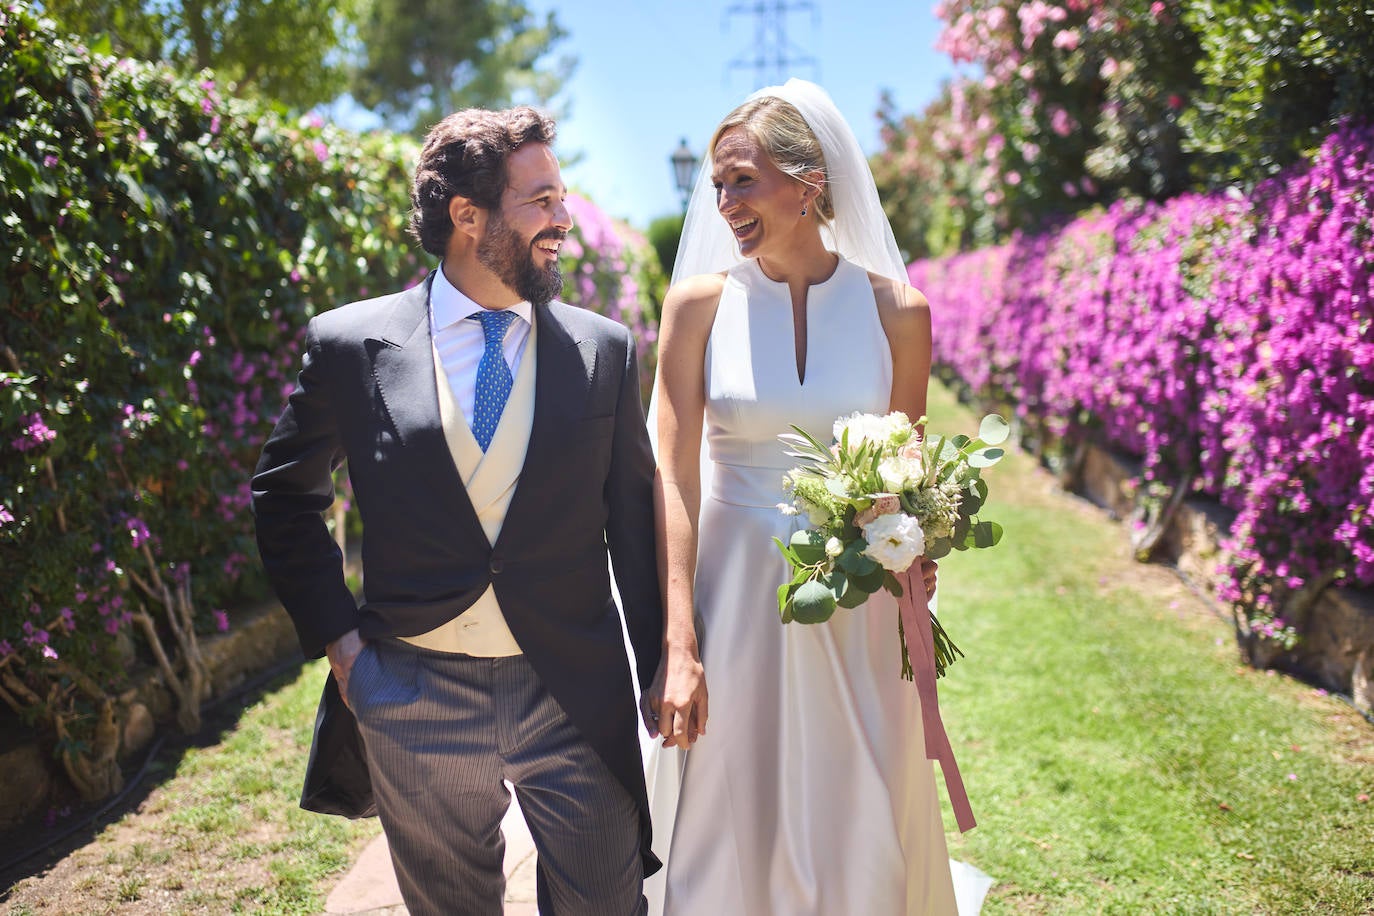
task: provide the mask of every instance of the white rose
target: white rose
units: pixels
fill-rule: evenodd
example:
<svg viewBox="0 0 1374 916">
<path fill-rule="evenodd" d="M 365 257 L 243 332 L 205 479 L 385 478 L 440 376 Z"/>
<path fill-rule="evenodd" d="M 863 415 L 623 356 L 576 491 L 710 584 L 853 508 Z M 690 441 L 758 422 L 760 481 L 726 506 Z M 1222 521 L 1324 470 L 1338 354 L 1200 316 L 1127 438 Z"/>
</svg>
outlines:
<svg viewBox="0 0 1374 916">
<path fill-rule="evenodd" d="M 910 567 L 916 558 L 924 552 L 925 535 L 917 519 L 902 512 L 880 516 L 865 526 L 864 531 L 868 545 L 864 551 L 865 555 L 878 562 L 883 568 L 895 573 L 904 571 Z"/>
<path fill-rule="evenodd" d="M 894 442 L 910 425 L 904 413 L 895 412 L 886 415 L 878 415 L 867 413 L 856 413 L 837 419 L 832 427 L 835 440 L 839 441 L 847 430 L 851 447 L 855 447 L 865 440 L 885 444 Z"/>
<path fill-rule="evenodd" d="M 922 462 L 918 459 L 899 456 L 886 457 L 879 463 L 878 470 L 887 489 L 894 492 L 912 487 L 919 483 L 924 477 L 924 470 Z"/>
<path fill-rule="evenodd" d="M 844 551 L 844 545 L 837 537 L 831 536 L 827 541 L 825 545 L 825 551 L 827 556 L 833 558 L 840 556 Z"/>
</svg>

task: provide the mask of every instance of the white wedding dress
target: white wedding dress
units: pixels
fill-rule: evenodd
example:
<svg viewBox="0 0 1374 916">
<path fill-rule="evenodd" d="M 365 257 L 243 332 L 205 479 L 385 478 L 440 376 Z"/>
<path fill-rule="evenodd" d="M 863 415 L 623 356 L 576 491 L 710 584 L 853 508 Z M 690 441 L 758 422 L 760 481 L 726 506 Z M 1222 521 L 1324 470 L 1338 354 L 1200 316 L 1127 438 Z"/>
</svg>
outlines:
<svg viewBox="0 0 1374 916">
<path fill-rule="evenodd" d="M 827 440 L 836 417 L 858 411 L 887 413 L 892 377 L 890 353 L 866 271 L 843 259 L 832 277 L 808 291 L 805 381 L 798 378 L 789 291 L 766 277 L 752 259 L 730 270 L 708 342 L 705 365 L 709 490 L 703 489 L 695 593 L 710 705 L 708 731 L 689 752 L 665 749 L 645 736 L 646 769 L 657 852 L 667 867 L 645 883 L 652 913 L 752 916 L 955 914 L 957 907 L 932 764 L 925 756 L 919 698 L 912 682 L 901 681 L 896 602 L 885 593 L 820 625 L 780 624 L 775 589 L 790 576 L 772 537 L 785 541 L 804 520 L 781 514 L 783 472 L 795 464 L 776 437 L 794 423 Z M 990 880 L 978 873 L 971 911 L 975 911 Z"/>
</svg>

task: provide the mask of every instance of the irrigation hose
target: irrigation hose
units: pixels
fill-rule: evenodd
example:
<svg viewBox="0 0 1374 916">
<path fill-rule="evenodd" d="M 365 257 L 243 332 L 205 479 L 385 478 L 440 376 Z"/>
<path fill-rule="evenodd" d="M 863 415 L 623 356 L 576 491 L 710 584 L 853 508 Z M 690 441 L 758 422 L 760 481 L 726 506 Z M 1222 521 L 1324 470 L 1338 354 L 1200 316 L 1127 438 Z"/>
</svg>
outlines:
<svg viewBox="0 0 1374 916">
<path fill-rule="evenodd" d="M 65 827 L 55 835 L 45 839 L 40 845 L 0 863 L 0 874 L 4 874 L 28 860 L 55 847 L 79 831 L 84 829 L 124 802 L 141 783 L 168 739 L 163 735 L 154 739 L 137 772 L 119 792 L 94 811 L 81 817 Z M 303 658 L 294 658 L 280 663 L 254 676 L 230 692 L 205 704 L 201 711 L 211 711 L 257 690 L 272 680 L 303 664 Z"/>
</svg>

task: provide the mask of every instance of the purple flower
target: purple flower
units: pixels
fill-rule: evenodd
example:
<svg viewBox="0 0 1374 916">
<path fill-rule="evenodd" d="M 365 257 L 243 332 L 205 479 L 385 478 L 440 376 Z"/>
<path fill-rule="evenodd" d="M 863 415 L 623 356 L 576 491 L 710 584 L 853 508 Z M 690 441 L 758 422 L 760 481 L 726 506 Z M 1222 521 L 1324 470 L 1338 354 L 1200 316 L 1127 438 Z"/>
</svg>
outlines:
<svg viewBox="0 0 1374 916">
<path fill-rule="evenodd" d="M 57 433 L 47 426 L 40 414 L 34 413 L 26 417 L 23 429 L 23 435 L 12 442 L 13 447 L 22 452 L 37 448 L 56 439 Z"/>
<path fill-rule="evenodd" d="M 1291 168 L 1244 199 L 1191 193 L 1160 204 L 1126 200 L 1078 218 L 1054 235 L 1015 237 L 1005 245 L 911 265 L 908 273 L 938 313 L 935 361 L 959 375 L 976 392 L 1015 403 L 1018 416 L 1055 434 L 1081 436 L 1141 458 L 1143 480 L 1171 487 L 1185 480 L 1238 513 L 1215 586 L 1221 598 L 1247 610 L 1256 633 L 1288 640 L 1294 629 L 1272 615 L 1282 611 L 1273 586 L 1297 587 L 1335 567 L 1348 571 L 1340 585 L 1374 585 L 1374 409 L 1367 379 L 1374 377 L 1374 261 L 1368 257 L 1367 228 L 1374 219 L 1374 129 L 1344 126 L 1331 135 L 1310 162 Z"/>
<path fill-rule="evenodd" d="M 0 527 L 15 521 L 14 517 L 6 506 L 0 503 Z"/>
<path fill-rule="evenodd" d="M 136 549 L 140 548 L 151 539 L 151 535 L 145 523 L 139 518 L 135 516 L 130 516 L 125 519 L 125 526 L 130 535 L 132 546 Z"/>
<path fill-rule="evenodd" d="M 216 629 L 220 632 L 227 632 L 229 628 L 229 621 L 227 613 L 223 610 L 214 610 L 212 613 L 215 621 Z"/>
</svg>

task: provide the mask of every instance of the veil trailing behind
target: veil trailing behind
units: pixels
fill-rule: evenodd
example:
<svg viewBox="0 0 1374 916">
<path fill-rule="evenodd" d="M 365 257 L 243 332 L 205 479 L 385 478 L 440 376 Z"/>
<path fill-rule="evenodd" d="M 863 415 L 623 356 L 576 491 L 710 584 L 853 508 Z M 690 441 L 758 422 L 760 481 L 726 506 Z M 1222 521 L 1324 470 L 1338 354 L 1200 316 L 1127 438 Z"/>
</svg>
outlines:
<svg viewBox="0 0 1374 916">
<path fill-rule="evenodd" d="M 777 97 L 796 107 L 820 142 L 826 163 L 827 179 L 835 219 L 821 229 L 825 245 L 847 260 L 877 275 L 905 284 L 908 280 L 905 266 L 882 207 L 869 166 L 854 134 L 826 92 L 811 82 L 793 79 L 783 85 L 761 89 L 749 98 Z M 711 155 L 707 150 L 688 208 L 672 277 L 674 285 L 691 276 L 726 271 L 743 263 L 735 238 L 717 210 Z M 656 849 L 673 835 L 685 756 L 678 751 L 665 752 L 643 731 L 640 735 L 646 758 Z M 949 860 L 960 916 L 977 913 L 993 879 L 970 865 Z M 712 465 L 707 454 L 707 436 L 702 435 L 701 490 L 704 499 L 712 490 Z M 661 905 L 666 869 L 645 885 L 654 913 Z M 650 436 L 657 454 L 657 416 L 658 390 L 655 382 L 648 418 Z M 710 798 L 686 799 L 686 805 L 711 804 Z M 703 648 L 709 654 L 710 633 L 704 635 Z M 711 674 L 708 666 L 707 681 L 710 686 Z"/>
</svg>

